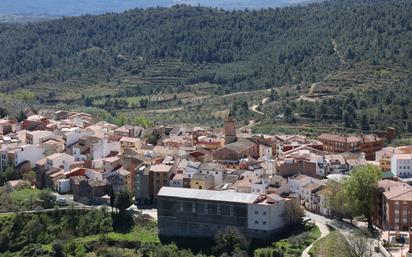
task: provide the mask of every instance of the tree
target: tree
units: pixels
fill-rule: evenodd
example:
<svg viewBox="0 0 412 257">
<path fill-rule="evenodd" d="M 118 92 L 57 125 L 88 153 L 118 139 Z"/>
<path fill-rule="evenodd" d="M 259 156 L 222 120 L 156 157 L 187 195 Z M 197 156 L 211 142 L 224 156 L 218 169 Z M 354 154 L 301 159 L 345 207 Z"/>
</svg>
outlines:
<svg viewBox="0 0 412 257">
<path fill-rule="evenodd" d="M 137 116 L 135 119 L 135 124 L 139 126 L 142 126 L 144 128 L 148 128 L 150 125 L 150 121 L 144 117 L 142 116 Z"/>
<path fill-rule="evenodd" d="M 52 191 L 45 189 L 47 190 L 42 190 L 39 194 L 39 199 L 41 203 L 41 205 L 44 209 L 48 209 L 53 208 L 56 198 L 51 192 Z"/>
<path fill-rule="evenodd" d="M 120 214 L 124 214 L 126 213 L 126 209 L 132 204 L 132 199 L 129 192 L 125 189 L 123 189 L 121 190 L 115 194 L 115 207 L 118 208 Z"/>
<path fill-rule="evenodd" d="M 56 242 L 53 242 L 52 246 L 53 252 L 53 256 L 56 257 L 64 257 L 66 256 L 63 250 L 63 246 L 62 242 L 58 241 L 54 241 Z"/>
<path fill-rule="evenodd" d="M 276 90 L 272 88 L 270 92 L 270 98 L 269 96 L 270 101 L 276 101 L 278 99 L 278 95 Z"/>
<path fill-rule="evenodd" d="M 112 185 L 110 188 L 110 204 L 112 213 L 113 213 L 113 209 L 115 206 L 115 200 L 116 196 L 114 192 Z"/>
<path fill-rule="evenodd" d="M 8 114 L 7 110 L 1 107 L 0 108 L 0 118 L 7 116 Z"/>
<path fill-rule="evenodd" d="M 250 242 L 248 240 L 240 230 L 236 228 L 228 226 L 222 230 L 217 232 L 215 236 L 215 246 L 214 250 L 217 254 L 221 255 L 225 254 L 232 257 L 234 253 L 239 253 L 239 251 L 247 251 L 249 247 Z"/>
<path fill-rule="evenodd" d="M 354 170 L 349 178 L 345 181 L 344 186 L 345 201 L 348 205 L 349 209 L 353 215 L 363 215 L 367 218 L 368 224 L 368 229 L 372 231 L 373 229 L 372 220 L 372 216 L 374 212 L 375 208 L 375 204 L 377 191 L 377 184 L 380 178 L 381 171 L 378 167 L 371 165 L 364 165 Z"/>
<path fill-rule="evenodd" d="M 363 235 L 349 235 L 344 237 L 346 239 L 342 244 L 338 244 L 341 252 L 343 256 L 350 257 L 360 257 L 371 256 L 372 252 L 372 242 L 368 238 Z"/>
<path fill-rule="evenodd" d="M 361 117 L 361 126 L 362 130 L 367 131 L 369 131 L 370 130 L 369 121 L 369 120 L 366 113 L 363 113 Z"/>
<path fill-rule="evenodd" d="M 349 215 L 350 213 L 348 209 L 347 203 L 345 203 L 345 195 L 343 189 L 343 184 L 337 182 L 332 180 L 329 180 L 327 184 L 326 203 L 331 212 L 330 215 L 339 219 Z"/>
<path fill-rule="evenodd" d="M 283 216 L 285 217 L 286 221 L 287 224 L 291 225 L 295 225 L 301 222 L 302 218 L 304 215 L 304 211 L 302 207 L 300 205 L 297 200 L 293 199 L 286 202 L 286 204 L 284 214 Z"/>
</svg>

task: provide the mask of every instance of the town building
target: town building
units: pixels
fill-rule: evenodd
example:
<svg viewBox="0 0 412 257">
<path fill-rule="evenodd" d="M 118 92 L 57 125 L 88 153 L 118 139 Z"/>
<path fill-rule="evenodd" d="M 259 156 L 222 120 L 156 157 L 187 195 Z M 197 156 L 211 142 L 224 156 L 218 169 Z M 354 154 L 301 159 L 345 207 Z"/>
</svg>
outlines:
<svg viewBox="0 0 412 257">
<path fill-rule="evenodd" d="M 225 145 L 231 144 L 235 142 L 236 142 L 237 138 L 236 131 L 236 126 L 235 121 L 232 116 L 230 112 L 229 115 L 226 119 L 225 118 L 224 125 Z"/>
<path fill-rule="evenodd" d="M 282 230 L 285 225 L 284 215 L 285 207 L 288 201 L 276 195 L 262 195 L 223 191 L 216 191 L 192 189 L 169 187 L 164 187 L 159 191 L 158 198 L 158 226 L 159 236 L 188 237 L 214 237 L 217 232 L 229 226 L 237 228 L 246 235 L 251 238 L 270 238 L 277 233 Z"/>
<path fill-rule="evenodd" d="M 401 178 L 411 178 L 412 176 L 412 154 L 394 154 L 391 158 L 391 171 L 393 175 Z"/>
<path fill-rule="evenodd" d="M 324 150 L 328 152 L 334 153 L 355 152 L 361 152 L 365 153 L 365 158 L 368 160 L 375 160 L 375 153 L 383 148 L 384 143 L 384 139 L 377 136 L 373 134 L 358 136 L 345 136 L 333 134 L 322 134 L 317 138 L 324 144 Z"/>
<path fill-rule="evenodd" d="M 396 230 L 408 231 L 411 223 L 412 223 L 412 187 L 405 183 L 388 180 L 383 180 L 378 183 L 378 194 L 376 204 L 376 209 L 373 220 L 375 225 L 385 230 Z"/>
</svg>

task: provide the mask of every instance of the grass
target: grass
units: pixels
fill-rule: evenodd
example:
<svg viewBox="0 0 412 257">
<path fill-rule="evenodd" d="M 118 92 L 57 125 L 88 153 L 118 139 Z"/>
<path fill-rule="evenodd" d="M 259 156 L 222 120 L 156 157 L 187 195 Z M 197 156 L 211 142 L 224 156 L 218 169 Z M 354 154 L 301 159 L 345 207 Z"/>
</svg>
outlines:
<svg viewBox="0 0 412 257">
<path fill-rule="evenodd" d="M 14 191 L 10 193 L 11 198 L 16 201 L 24 201 L 30 198 L 31 197 L 35 198 L 40 192 L 40 190 L 38 189 L 33 189 L 29 188 L 27 189 L 23 189 Z"/>
<path fill-rule="evenodd" d="M 131 232 L 127 233 L 120 233 L 112 232 L 102 235 L 94 235 L 83 237 L 77 238 L 75 239 L 76 243 L 83 244 L 87 244 L 92 242 L 97 241 L 102 237 L 115 241 L 137 242 L 144 243 L 160 243 L 156 228 L 156 224 L 155 223 L 143 226 L 136 226 Z"/>
<path fill-rule="evenodd" d="M 310 255 L 315 257 L 340 257 L 342 256 L 341 249 L 341 245 L 345 240 L 345 239 L 341 233 L 337 231 L 332 231 L 330 234 L 314 243 L 312 247 L 309 252 Z"/>
<path fill-rule="evenodd" d="M 289 257 L 295 257 L 300 256 L 306 247 L 307 247 L 319 238 L 321 234 L 319 228 L 314 225 L 305 225 L 305 231 L 297 235 L 293 235 L 288 238 L 280 240 L 272 244 L 272 247 L 266 248 L 262 248 L 255 250 L 254 257 L 275 256 L 279 256 L 276 254 L 283 254 L 280 256 Z"/>
</svg>

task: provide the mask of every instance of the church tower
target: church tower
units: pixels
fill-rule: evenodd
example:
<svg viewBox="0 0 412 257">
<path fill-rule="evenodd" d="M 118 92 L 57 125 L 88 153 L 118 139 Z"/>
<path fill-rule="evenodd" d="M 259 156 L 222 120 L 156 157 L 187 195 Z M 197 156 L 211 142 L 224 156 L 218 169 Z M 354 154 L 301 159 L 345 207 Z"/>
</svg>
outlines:
<svg viewBox="0 0 412 257">
<path fill-rule="evenodd" d="M 228 117 L 225 119 L 224 126 L 225 141 L 225 145 L 235 142 L 237 140 L 236 133 L 235 121 L 233 118 L 231 113 L 229 113 Z"/>
</svg>

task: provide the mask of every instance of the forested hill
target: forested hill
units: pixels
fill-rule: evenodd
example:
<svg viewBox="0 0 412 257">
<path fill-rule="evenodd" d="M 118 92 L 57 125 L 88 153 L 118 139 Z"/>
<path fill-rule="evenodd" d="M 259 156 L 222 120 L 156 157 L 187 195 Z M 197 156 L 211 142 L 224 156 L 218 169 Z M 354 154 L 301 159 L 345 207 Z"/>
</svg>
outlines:
<svg viewBox="0 0 412 257">
<path fill-rule="evenodd" d="M 181 83 L 186 84 L 207 81 L 218 84 L 229 91 L 270 87 L 289 83 L 314 82 L 342 66 L 363 63 L 370 65 L 398 65 L 411 68 L 412 60 L 412 0 L 373 0 L 365 1 L 345 0 L 278 9 L 231 11 L 198 7 L 178 6 L 170 8 L 135 9 L 119 14 L 111 14 L 66 18 L 36 24 L 22 25 L 0 24 L 0 80 L 9 81 L 7 88 L 0 87 L 2 91 L 15 89 L 15 85 L 29 85 L 47 82 L 62 84 L 69 80 L 81 83 L 118 78 L 122 79 L 142 73 L 149 62 L 160 59 L 175 58 L 202 68 L 193 72 Z"/>
</svg>

